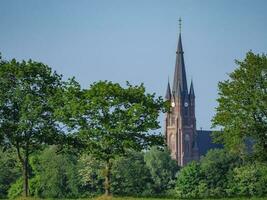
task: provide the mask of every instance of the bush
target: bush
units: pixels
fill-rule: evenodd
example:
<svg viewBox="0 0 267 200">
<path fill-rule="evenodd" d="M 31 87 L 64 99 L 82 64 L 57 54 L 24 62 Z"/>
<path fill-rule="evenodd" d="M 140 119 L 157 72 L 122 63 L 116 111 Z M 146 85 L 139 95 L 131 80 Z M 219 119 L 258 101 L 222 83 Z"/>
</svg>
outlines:
<svg viewBox="0 0 267 200">
<path fill-rule="evenodd" d="M 193 162 L 189 164 L 182 169 L 178 175 L 176 189 L 178 197 L 189 198 L 196 198 L 219 197 L 225 197 L 227 194 L 228 184 L 232 179 L 231 177 L 232 171 L 235 167 L 240 165 L 240 161 L 237 156 L 229 154 L 223 149 L 213 149 L 208 152 L 205 157 L 202 157 L 199 163 Z"/>
<path fill-rule="evenodd" d="M 0 198 L 6 198 L 7 194 L 8 194 L 8 190 L 13 183 L 20 177 L 21 173 L 20 168 L 17 161 L 16 160 L 16 155 L 12 148 L 7 151 L 3 152 L 1 148 L 0 149 Z"/>
<path fill-rule="evenodd" d="M 201 172 L 200 168 L 200 164 L 194 161 L 190 163 L 186 166 L 187 167 L 182 168 L 178 174 L 178 177 L 176 187 L 176 192 L 178 197 L 181 198 L 196 198 L 201 196 L 199 192 L 199 188 L 201 188 L 201 192 L 205 191 L 206 187 L 204 183 L 201 182 L 202 178 L 203 180 L 203 175 Z"/>
<path fill-rule="evenodd" d="M 152 147 L 150 151 L 146 152 L 144 157 L 146 165 L 148 168 L 152 177 L 153 182 L 151 186 L 153 188 L 151 188 L 154 194 L 163 194 L 167 192 L 169 190 L 174 188 L 175 187 L 176 179 L 176 175 L 179 169 L 178 165 L 177 165 L 176 161 L 171 158 L 170 153 L 167 149 L 161 150 L 157 149 L 157 147 Z"/>
<path fill-rule="evenodd" d="M 12 184 L 8 191 L 8 198 L 10 199 L 14 199 L 21 195 L 23 191 L 23 180 L 22 178 L 18 178 L 16 182 Z"/>
<path fill-rule="evenodd" d="M 83 154 L 79 159 L 79 168 L 78 172 L 81 179 L 82 188 L 84 193 L 81 197 L 94 197 L 98 195 L 103 194 L 104 190 L 103 188 L 104 180 L 102 172 L 103 174 L 104 163 L 98 160 L 97 160 L 93 157 L 91 155 Z"/>
<path fill-rule="evenodd" d="M 204 156 L 206 157 L 202 157 L 200 163 L 200 168 L 201 172 L 203 175 L 204 179 L 202 180 L 205 184 L 206 189 L 204 193 L 200 193 L 202 197 L 224 197 L 227 195 L 226 190 L 228 186 L 228 183 L 231 178 L 230 176 L 231 172 L 235 167 L 240 165 L 241 163 L 240 159 L 236 156 L 232 154 L 230 154 L 226 151 L 222 149 L 212 149 Z"/>
<path fill-rule="evenodd" d="M 77 171 L 77 158 L 72 154 L 66 154 L 68 153 L 61 154 L 57 153 L 57 146 L 50 146 L 38 155 L 31 157 L 31 164 L 33 171 L 34 177 L 30 179 L 30 191 L 32 195 L 44 198 L 69 198 L 78 197 L 79 193 L 79 177 Z"/>
<path fill-rule="evenodd" d="M 148 195 L 152 193 L 154 191 L 150 191 L 150 185 L 152 184 L 152 180 L 151 175 L 149 170 L 145 164 L 144 159 L 144 153 L 131 151 L 132 152 L 128 152 L 128 155 L 115 161 L 112 171 L 112 182 L 111 186 L 112 188 L 112 192 L 115 194 L 121 195 L 134 196 L 143 194 Z"/>
<path fill-rule="evenodd" d="M 255 164 L 251 164 L 244 166 L 236 168 L 233 171 L 233 178 L 230 184 L 229 189 L 228 191 L 229 195 L 240 196 L 262 196 L 267 195 L 267 168 L 266 164 L 264 165 L 265 164 L 253 163 Z"/>
</svg>

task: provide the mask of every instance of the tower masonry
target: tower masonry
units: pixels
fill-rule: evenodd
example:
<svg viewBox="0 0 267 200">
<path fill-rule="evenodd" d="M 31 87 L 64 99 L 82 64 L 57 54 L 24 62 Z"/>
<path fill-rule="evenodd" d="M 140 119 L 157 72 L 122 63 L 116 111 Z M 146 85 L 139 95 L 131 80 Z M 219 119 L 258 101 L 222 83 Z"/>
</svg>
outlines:
<svg viewBox="0 0 267 200">
<path fill-rule="evenodd" d="M 178 46 L 177 45 L 175 68 L 172 89 L 168 80 L 166 94 L 165 96 L 166 100 L 170 101 L 171 106 L 169 112 L 166 113 L 165 120 L 165 139 L 168 146 L 170 150 L 172 158 L 176 160 L 179 166 L 183 166 L 193 160 L 199 160 L 199 156 L 200 157 L 197 139 L 196 123 L 195 110 L 195 96 L 193 83 L 191 80 L 190 89 L 188 90 L 183 50 L 182 43 L 181 33 L 179 33 Z"/>
</svg>

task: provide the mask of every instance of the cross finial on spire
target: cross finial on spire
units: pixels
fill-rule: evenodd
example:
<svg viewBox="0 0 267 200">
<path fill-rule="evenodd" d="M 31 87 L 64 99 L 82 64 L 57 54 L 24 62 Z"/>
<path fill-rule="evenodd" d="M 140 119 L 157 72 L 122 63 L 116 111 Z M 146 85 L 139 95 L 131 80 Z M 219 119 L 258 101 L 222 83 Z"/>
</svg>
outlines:
<svg viewBox="0 0 267 200">
<path fill-rule="evenodd" d="M 181 33 L 182 23 L 182 21 L 181 16 L 178 21 L 179 21 L 179 33 Z"/>
</svg>

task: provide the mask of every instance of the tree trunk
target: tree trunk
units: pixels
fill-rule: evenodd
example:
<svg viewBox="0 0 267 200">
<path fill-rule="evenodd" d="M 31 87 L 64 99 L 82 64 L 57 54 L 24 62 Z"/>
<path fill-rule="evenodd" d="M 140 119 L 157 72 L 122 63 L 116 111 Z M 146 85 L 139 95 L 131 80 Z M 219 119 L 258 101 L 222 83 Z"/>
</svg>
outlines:
<svg viewBox="0 0 267 200">
<path fill-rule="evenodd" d="M 29 195 L 29 165 L 28 156 L 25 156 L 25 159 L 23 163 L 23 195 L 24 197 L 28 197 Z"/>
<path fill-rule="evenodd" d="M 111 195 L 110 186 L 111 169 L 111 164 L 109 160 L 108 160 L 106 164 L 105 175 L 105 183 L 104 181 L 105 194 L 106 196 L 110 196 Z"/>
<path fill-rule="evenodd" d="M 27 150 L 24 157 L 24 160 L 23 157 L 20 151 L 19 145 L 16 146 L 17 152 L 17 154 L 20 162 L 22 166 L 22 170 L 23 184 L 23 195 L 24 197 L 28 197 L 29 195 L 29 155 Z"/>
</svg>

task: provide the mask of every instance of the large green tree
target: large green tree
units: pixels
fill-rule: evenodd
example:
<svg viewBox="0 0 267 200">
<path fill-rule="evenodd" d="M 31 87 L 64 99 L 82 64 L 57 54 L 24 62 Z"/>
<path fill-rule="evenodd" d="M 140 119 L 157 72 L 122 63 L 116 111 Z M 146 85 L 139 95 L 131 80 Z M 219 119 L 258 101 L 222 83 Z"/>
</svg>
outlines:
<svg viewBox="0 0 267 200">
<path fill-rule="evenodd" d="M 159 134 L 151 132 L 160 127 L 158 120 L 159 113 L 164 110 L 164 101 L 160 98 L 156 98 L 154 94 L 147 94 L 143 85 L 137 86 L 133 86 L 129 84 L 124 88 L 118 84 L 106 81 L 101 81 L 91 85 L 89 89 L 80 91 L 79 85 L 68 87 L 67 91 L 64 98 L 72 104 L 71 109 L 67 104 L 62 107 L 62 111 L 57 113 L 62 114 L 62 118 L 71 130 L 70 132 L 74 135 L 77 134 L 85 151 L 89 153 L 97 159 L 105 162 L 105 168 L 104 172 L 105 182 L 105 191 L 106 195 L 110 195 L 110 183 L 112 160 L 119 156 L 124 156 L 127 149 L 141 150 L 152 145 L 163 144 L 163 137 Z"/>
<path fill-rule="evenodd" d="M 175 160 L 172 159 L 170 153 L 167 149 L 161 150 L 154 146 L 149 151 L 145 153 L 144 158 L 146 165 L 148 168 L 151 174 L 153 182 L 152 187 L 153 191 L 157 194 L 161 194 L 174 187 L 176 179 L 176 174 L 178 171 L 178 166 Z"/>
<path fill-rule="evenodd" d="M 217 112 L 213 120 L 213 126 L 216 127 L 222 128 L 222 131 L 215 132 L 215 139 L 225 145 L 225 147 L 232 151 L 237 152 L 243 156 L 246 152 L 245 145 L 248 140 L 252 141 L 254 145 L 253 151 L 259 160 L 267 160 L 267 58 L 265 54 L 260 55 L 248 52 L 245 59 L 242 61 L 236 61 L 238 67 L 234 72 L 230 73 L 228 80 L 219 83 L 219 94 Z"/>
<path fill-rule="evenodd" d="M 129 151 L 126 157 L 122 157 L 118 159 L 116 159 L 113 165 L 112 174 L 112 182 L 111 186 L 113 194 L 128 196 L 140 196 L 147 193 L 151 191 L 152 179 L 149 169 L 146 165 L 146 164 L 144 160 L 144 152 Z"/>
<path fill-rule="evenodd" d="M 81 178 L 78 174 L 77 156 L 71 152 L 63 152 L 59 153 L 59 147 L 54 145 L 49 146 L 40 153 L 36 155 L 32 156 L 30 160 L 33 170 L 34 178 L 30 179 L 30 183 L 31 193 L 38 197 L 47 198 L 73 198 L 78 197 L 79 193 L 80 179 Z"/>
<path fill-rule="evenodd" d="M 11 147 L 15 149 L 17 153 L 18 159 L 21 165 L 24 183 L 24 196 L 29 196 L 29 183 L 28 185 L 30 165 L 29 164 L 29 156 L 34 152 L 42 147 L 44 143 L 53 143 L 58 139 L 59 133 L 57 128 L 58 124 L 53 116 L 54 106 L 54 96 L 59 88 L 61 87 L 61 77 L 50 69 L 47 65 L 29 60 L 28 62 L 25 61 L 19 62 L 14 59 L 9 61 L 0 60 L 0 136 L 1 142 L 5 149 Z"/>
<path fill-rule="evenodd" d="M 230 189 L 232 192 L 233 173 L 233 169 L 241 164 L 241 162 L 237 155 L 230 154 L 223 149 L 214 149 L 209 151 L 204 157 L 202 157 L 198 163 L 194 162 L 187 165 L 179 171 L 177 181 L 176 190 L 178 197 L 183 198 L 211 198 L 209 197 L 217 198 L 224 197 L 228 195 Z M 234 190 L 231 195 L 236 195 Z"/>
</svg>

